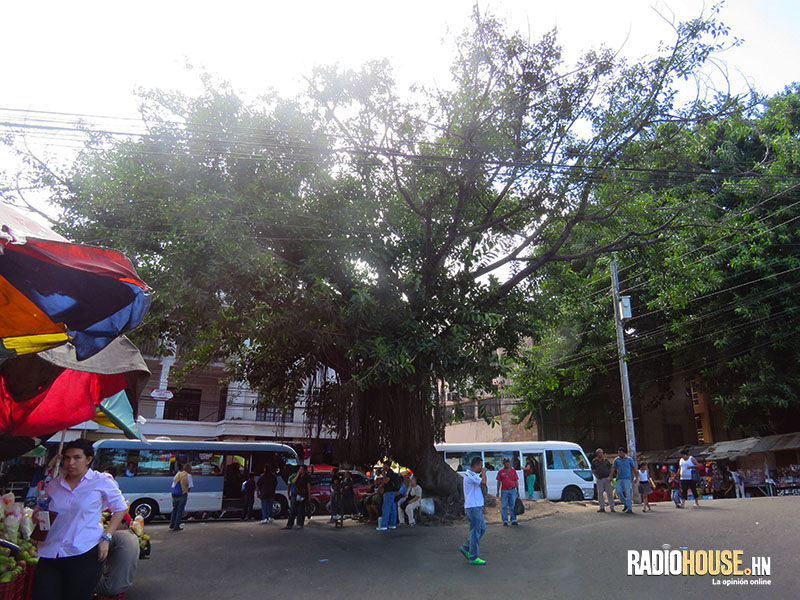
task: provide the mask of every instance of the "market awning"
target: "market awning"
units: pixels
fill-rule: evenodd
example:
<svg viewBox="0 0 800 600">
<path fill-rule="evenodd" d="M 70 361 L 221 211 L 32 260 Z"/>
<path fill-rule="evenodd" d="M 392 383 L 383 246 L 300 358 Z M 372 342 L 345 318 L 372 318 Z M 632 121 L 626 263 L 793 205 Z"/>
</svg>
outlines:
<svg viewBox="0 0 800 600">
<path fill-rule="evenodd" d="M 698 445 L 696 446 L 680 446 L 672 450 L 664 462 L 666 463 L 675 464 L 679 463 L 681 457 L 680 454 L 681 450 L 686 449 L 689 455 L 699 460 L 706 460 L 710 445 Z"/>
<path fill-rule="evenodd" d="M 756 453 L 796 449 L 800 448 L 800 431 L 795 433 L 783 434 L 768 436 L 759 439 L 758 443 L 751 449 L 750 453 Z"/>
<path fill-rule="evenodd" d="M 755 437 L 752 437 L 735 440 L 719 442 L 710 447 L 706 460 L 732 460 L 752 453 L 754 448 L 759 442 L 761 438 Z"/>
<path fill-rule="evenodd" d="M 675 450 L 669 449 L 671 450 L 652 450 L 637 452 L 637 461 L 644 461 L 650 464 L 658 464 L 667 463 L 668 456 Z"/>
</svg>

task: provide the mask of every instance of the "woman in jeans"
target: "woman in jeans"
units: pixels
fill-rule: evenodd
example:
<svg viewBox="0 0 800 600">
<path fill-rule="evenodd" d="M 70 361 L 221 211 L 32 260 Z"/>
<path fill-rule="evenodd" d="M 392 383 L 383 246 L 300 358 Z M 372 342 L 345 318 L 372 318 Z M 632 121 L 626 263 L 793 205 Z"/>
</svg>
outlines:
<svg viewBox="0 0 800 600">
<path fill-rule="evenodd" d="M 52 521 L 46 539 L 38 544 L 39 560 L 33 584 L 33 600 L 89 600 L 102 574 L 104 562 L 107 556 L 112 535 L 117 529 L 127 511 L 127 505 L 112 475 L 89 469 L 94 456 L 92 444 L 88 440 L 79 439 L 65 444 L 63 452 L 63 473 L 46 484 L 45 493 L 49 500 L 49 512 L 57 514 Z M 102 512 L 106 506 L 113 512 L 105 531 L 101 524 Z M 35 521 L 39 523 L 48 516 L 36 510 Z"/>
</svg>

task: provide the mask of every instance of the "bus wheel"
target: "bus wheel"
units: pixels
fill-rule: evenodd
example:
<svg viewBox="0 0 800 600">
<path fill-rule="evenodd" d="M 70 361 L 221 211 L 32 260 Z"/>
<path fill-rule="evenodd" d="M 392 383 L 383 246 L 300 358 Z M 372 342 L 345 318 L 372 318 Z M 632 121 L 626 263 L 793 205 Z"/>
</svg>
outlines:
<svg viewBox="0 0 800 600">
<path fill-rule="evenodd" d="M 282 496 L 278 496 L 273 499 L 273 516 L 276 518 L 286 516 L 288 516 L 288 505 L 286 500 Z"/>
<path fill-rule="evenodd" d="M 150 499 L 138 499 L 130 507 L 129 512 L 134 519 L 137 516 L 141 516 L 145 522 L 150 522 L 159 512 L 158 506 L 156 502 Z"/>
<path fill-rule="evenodd" d="M 571 486 L 564 489 L 562 493 L 562 501 L 572 502 L 579 501 L 583 500 L 583 495 L 580 489 L 573 486 Z"/>
</svg>

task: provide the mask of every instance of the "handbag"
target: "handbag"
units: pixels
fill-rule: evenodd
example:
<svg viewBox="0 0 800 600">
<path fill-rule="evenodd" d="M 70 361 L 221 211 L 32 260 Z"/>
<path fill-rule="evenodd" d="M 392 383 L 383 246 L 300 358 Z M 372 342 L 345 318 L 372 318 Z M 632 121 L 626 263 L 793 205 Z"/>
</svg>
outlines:
<svg viewBox="0 0 800 600">
<path fill-rule="evenodd" d="M 516 515 L 520 515 L 524 514 L 525 510 L 525 508 L 523 503 L 519 497 L 518 496 L 515 502 L 514 509 L 515 516 Z"/>
</svg>

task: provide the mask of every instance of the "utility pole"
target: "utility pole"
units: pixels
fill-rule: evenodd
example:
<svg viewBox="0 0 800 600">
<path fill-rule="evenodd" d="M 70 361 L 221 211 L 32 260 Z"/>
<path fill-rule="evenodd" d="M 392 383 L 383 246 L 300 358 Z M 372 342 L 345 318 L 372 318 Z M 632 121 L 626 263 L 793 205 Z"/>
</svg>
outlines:
<svg viewBox="0 0 800 600">
<path fill-rule="evenodd" d="M 625 297 L 626 306 L 623 307 L 623 299 L 620 295 L 618 274 L 616 258 L 611 263 L 612 294 L 613 299 L 617 341 L 619 357 L 619 364 L 623 401 L 624 419 L 627 443 L 630 457 L 636 462 L 636 442 L 632 407 L 627 365 L 623 323 L 623 319 L 630 318 L 630 311 L 629 298 Z M 624 312 L 623 308 L 627 309 L 627 316 Z"/>
</svg>

